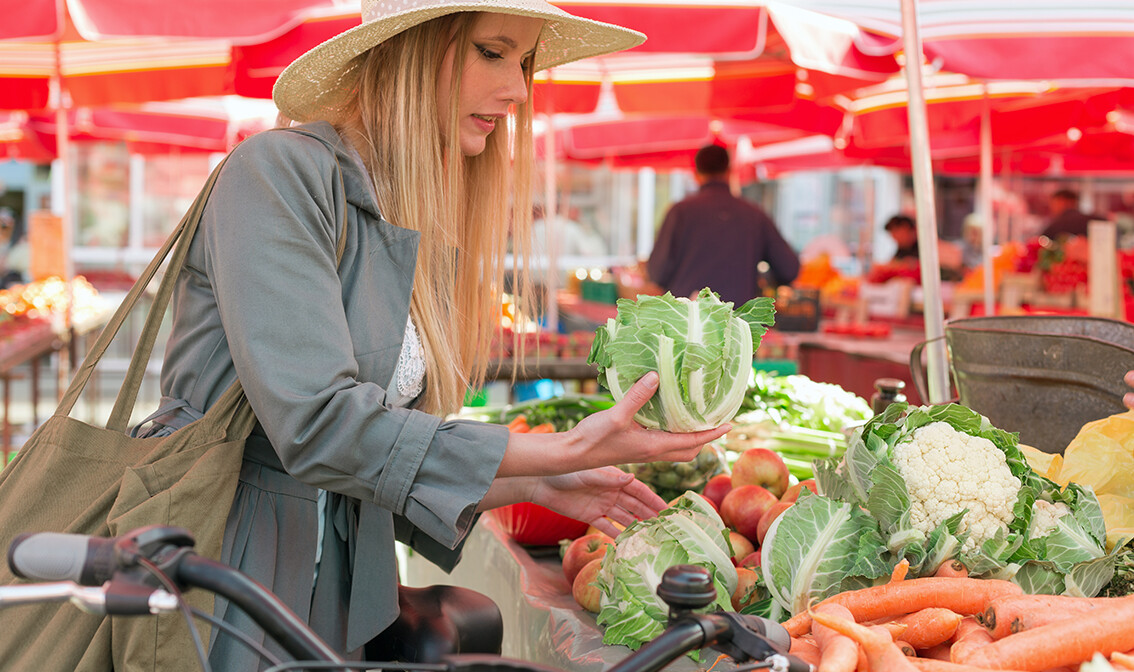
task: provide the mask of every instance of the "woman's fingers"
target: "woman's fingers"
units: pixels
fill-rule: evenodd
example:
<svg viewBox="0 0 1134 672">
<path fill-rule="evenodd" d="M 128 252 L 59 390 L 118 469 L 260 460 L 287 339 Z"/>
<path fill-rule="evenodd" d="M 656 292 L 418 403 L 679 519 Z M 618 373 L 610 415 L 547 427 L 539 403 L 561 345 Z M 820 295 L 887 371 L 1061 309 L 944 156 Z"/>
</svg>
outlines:
<svg viewBox="0 0 1134 672">
<path fill-rule="evenodd" d="M 622 412 L 626 414 L 626 418 L 632 418 L 653 396 L 658 388 L 659 382 L 658 373 L 652 371 L 647 373 L 634 383 L 616 406 Z"/>
<path fill-rule="evenodd" d="M 1127 408 L 1134 409 L 1134 392 L 1124 394 L 1123 401 Z M 1134 387 L 1134 370 L 1127 372 L 1124 377 L 1125 382 L 1132 387 Z"/>
</svg>

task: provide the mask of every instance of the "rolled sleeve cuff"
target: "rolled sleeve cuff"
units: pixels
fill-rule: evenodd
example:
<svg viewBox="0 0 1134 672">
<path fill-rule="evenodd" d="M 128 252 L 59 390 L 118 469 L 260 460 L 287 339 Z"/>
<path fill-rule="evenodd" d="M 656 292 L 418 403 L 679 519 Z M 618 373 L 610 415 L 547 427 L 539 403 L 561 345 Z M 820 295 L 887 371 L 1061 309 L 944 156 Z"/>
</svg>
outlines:
<svg viewBox="0 0 1134 672">
<path fill-rule="evenodd" d="M 376 488 L 376 503 L 403 517 L 415 528 L 446 548 L 455 549 L 475 523 L 477 507 L 488 491 L 502 461 L 508 440 L 508 429 L 502 426 L 467 421 L 437 422 L 403 428 L 389 466 L 385 471 Z M 422 437 L 427 430 L 429 437 Z"/>
</svg>

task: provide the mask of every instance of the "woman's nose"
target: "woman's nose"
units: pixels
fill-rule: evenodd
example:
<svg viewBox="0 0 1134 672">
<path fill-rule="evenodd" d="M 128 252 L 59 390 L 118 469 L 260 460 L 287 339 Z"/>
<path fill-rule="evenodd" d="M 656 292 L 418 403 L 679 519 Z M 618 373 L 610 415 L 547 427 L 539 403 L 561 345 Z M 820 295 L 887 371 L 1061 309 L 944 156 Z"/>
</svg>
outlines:
<svg viewBox="0 0 1134 672">
<path fill-rule="evenodd" d="M 528 97 L 528 80 L 524 68 L 520 66 L 510 70 L 507 80 L 504 85 L 503 91 L 503 95 L 511 104 L 518 105 L 525 103 Z"/>
</svg>

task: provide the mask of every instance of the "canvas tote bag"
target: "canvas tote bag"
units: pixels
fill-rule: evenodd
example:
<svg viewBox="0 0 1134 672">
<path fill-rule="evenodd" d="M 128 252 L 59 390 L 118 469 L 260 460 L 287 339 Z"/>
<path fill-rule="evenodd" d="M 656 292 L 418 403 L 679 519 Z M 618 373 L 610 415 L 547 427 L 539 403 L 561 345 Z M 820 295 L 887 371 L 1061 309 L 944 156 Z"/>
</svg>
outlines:
<svg viewBox="0 0 1134 672">
<path fill-rule="evenodd" d="M 241 467 L 244 444 L 256 420 L 237 380 L 201 418 L 166 437 L 131 438 L 128 425 L 157 334 L 209 194 L 224 161 L 212 173 L 185 216 L 140 277 L 90 349 L 53 415 L 32 434 L 8 467 L 0 471 L 0 552 L 5 553 L 14 537 L 23 532 L 50 531 L 113 537 L 150 524 L 181 526 L 193 532 L 198 554 L 215 559 L 220 557 L 224 528 Z M 91 671 L 187 671 L 200 669 L 189 631 L 180 613 L 151 617 L 104 617 L 87 614 L 67 603 L 11 607 L 0 614 L 0 670 Z M 103 354 L 171 250 L 173 254 L 150 308 L 122 385 L 105 428 L 68 417 Z M 214 597 L 204 590 L 185 594 L 191 605 L 211 613 Z M 0 585 L 23 583 L 0 563 Z M 346 237 L 340 231 L 337 254 L 341 260 Z M 324 139 L 299 129 L 285 129 L 314 137 L 329 145 Z M 198 621 L 203 641 L 208 642 L 208 631 Z M 341 222 L 346 223 L 344 193 Z"/>
</svg>

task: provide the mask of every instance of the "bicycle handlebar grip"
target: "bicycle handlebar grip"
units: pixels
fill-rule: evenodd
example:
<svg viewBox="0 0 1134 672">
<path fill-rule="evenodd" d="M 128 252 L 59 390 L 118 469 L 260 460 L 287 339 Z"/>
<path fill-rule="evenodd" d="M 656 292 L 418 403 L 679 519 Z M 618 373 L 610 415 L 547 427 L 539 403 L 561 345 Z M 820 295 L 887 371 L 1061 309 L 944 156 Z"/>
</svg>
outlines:
<svg viewBox="0 0 1134 672">
<path fill-rule="evenodd" d="M 17 577 L 36 580 L 55 581 L 69 580 L 85 586 L 99 586 L 111 578 L 117 568 L 113 539 L 63 533 L 42 532 L 17 535 L 8 549 L 8 566 Z"/>
</svg>

